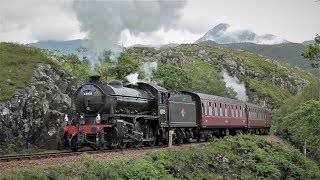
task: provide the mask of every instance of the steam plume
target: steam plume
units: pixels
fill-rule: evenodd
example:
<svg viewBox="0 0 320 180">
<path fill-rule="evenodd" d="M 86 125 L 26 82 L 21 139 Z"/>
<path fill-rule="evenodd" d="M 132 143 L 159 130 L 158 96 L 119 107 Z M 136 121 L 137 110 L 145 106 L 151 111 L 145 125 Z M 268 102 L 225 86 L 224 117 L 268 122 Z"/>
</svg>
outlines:
<svg viewBox="0 0 320 180">
<path fill-rule="evenodd" d="M 247 97 L 245 85 L 242 81 L 241 83 L 238 78 L 230 76 L 226 69 L 222 69 L 222 74 L 224 78 L 224 82 L 225 82 L 227 87 L 231 87 L 235 90 L 237 94 L 236 98 L 243 101 L 247 101 L 248 99 L 248 95 Z"/>
<path fill-rule="evenodd" d="M 89 1 L 75 0 L 73 3 L 73 7 L 76 13 L 78 19 L 81 24 L 80 30 L 86 33 L 89 39 L 93 40 L 94 44 L 94 49 L 98 52 L 105 49 L 111 50 L 115 52 L 119 52 L 119 44 L 121 32 L 128 29 L 132 34 L 137 35 L 140 33 L 149 33 L 163 28 L 163 29 L 167 30 L 175 26 L 175 24 L 180 17 L 180 10 L 187 4 L 183 1 L 162 1 L 158 0 L 154 1 L 139 1 L 135 0 L 117 1 L 110 1 L 106 0 L 98 1 Z"/>
</svg>

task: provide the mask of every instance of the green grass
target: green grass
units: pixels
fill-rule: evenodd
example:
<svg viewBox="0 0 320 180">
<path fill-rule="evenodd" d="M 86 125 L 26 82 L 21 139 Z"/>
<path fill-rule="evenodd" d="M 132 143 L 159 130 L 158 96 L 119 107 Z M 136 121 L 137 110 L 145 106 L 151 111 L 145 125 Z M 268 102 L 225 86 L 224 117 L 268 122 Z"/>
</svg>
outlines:
<svg viewBox="0 0 320 180">
<path fill-rule="evenodd" d="M 11 99 L 17 89 L 25 87 L 25 85 L 34 73 L 35 68 L 37 63 L 41 63 L 56 64 L 48 58 L 43 50 L 33 47 L 29 47 L 22 45 L 11 43 L 0 43 L 0 101 Z"/>
<path fill-rule="evenodd" d="M 181 88 L 186 88 L 182 90 L 196 91 L 223 96 L 234 97 L 233 92 L 226 88 L 219 70 L 222 68 L 228 69 L 225 62 L 229 59 L 239 64 L 244 68 L 259 74 L 259 78 L 246 74 L 240 74 L 240 71 L 235 71 L 235 75 L 242 81 L 244 81 L 247 91 L 249 97 L 254 97 L 257 95 L 262 99 L 266 100 L 266 103 L 273 109 L 279 108 L 284 103 L 286 99 L 289 99 L 295 95 L 293 91 L 288 89 L 282 89 L 273 83 L 273 78 L 280 78 L 285 82 L 289 82 L 294 83 L 295 80 L 300 80 L 299 78 L 295 78 L 295 74 L 304 79 L 309 83 L 313 83 L 319 80 L 318 78 L 305 71 L 300 70 L 292 66 L 292 65 L 275 60 L 271 60 L 263 56 L 256 54 L 230 49 L 188 44 L 183 44 L 179 46 L 165 51 L 171 51 L 172 56 L 176 57 L 180 57 L 180 59 L 184 59 L 188 62 L 182 66 L 170 68 L 174 70 L 172 71 L 161 70 L 160 74 L 156 70 L 156 80 L 166 82 L 175 81 L 170 83 L 167 83 L 172 90 L 181 90 Z M 150 52 L 151 56 L 152 56 L 161 52 L 152 48 L 135 48 L 129 50 L 129 54 L 132 54 L 134 58 L 139 59 L 142 57 L 149 56 L 146 52 Z M 197 56 L 200 50 L 205 50 L 207 54 L 202 57 Z M 184 79 L 183 83 L 178 83 Z M 206 61 L 210 58 L 211 62 Z M 159 68 L 164 67 L 160 65 Z M 171 88 L 173 87 L 180 87 L 178 88 Z"/>
<path fill-rule="evenodd" d="M 242 178 L 249 179 L 316 179 L 320 178 L 320 173 L 319 168 L 316 163 L 303 156 L 300 152 L 288 145 L 283 143 L 282 144 L 272 143 L 261 136 L 249 135 L 242 135 L 234 137 L 227 137 L 223 139 L 219 139 L 207 146 L 199 148 L 192 148 L 175 152 L 166 152 L 156 151 L 135 160 L 130 160 L 122 158 L 110 161 L 105 160 L 93 159 L 87 155 L 82 156 L 81 162 L 69 165 L 46 167 L 31 167 L 24 169 L 7 171 L 0 179 L 98 179 L 238 179 Z"/>
<path fill-rule="evenodd" d="M 204 50 L 208 52 L 207 56 L 203 58 L 193 58 L 203 61 L 208 58 L 217 59 L 210 63 L 218 69 L 224 66 L 224 60 L 230 58 L 236 62 L 241 63 L 244 68 L 254 70 L 254 72 L 263 76 L 257 79 L 250 76 L 238 74 L 239 79 L 245 82 L 246 86 L 250 91 L 255 92 L 261 97 L 266 98 L 268 104 L 272 105 L 273 108 L 277 108 L 281 106 L 285 100 L 293 96 L 292 92 L 289 92 L 289 90 L 281 89 L 272 83 L 272 77 L 285 79 L 283 80 L 288 82 L 288 75 L 293 73 L 297 75 L 311 83 L 316 82 L 318 78 L 304 71 L 302 71 L 288 64 L 274 61 L 270 60 L 266 60 L 267 58 L 256 54 L 233 50 L 221 48 L 215 48 L 208 46 L 202 46 L 185 44 L 178 47 L 188 58 L 196 56 L 200 50 Z M 278 68 L 277 62 L 281 66 Z M 292 81 L 295 79 L 289 79 Z"/>
<path fill-rule="evenodd" d="M 305 140 L 307 143 L 308 155 L 320 163 L 320 152 L 319 148 L 320 144 L 320 133 L 319 129 L 320 121 L 320 81 L 316 81 L 311 83 L 303 90 L 301 94 L 292 97 L 284 101 L 283 105 L 278 109 L 273 111 L 273 125 L 272 129 L 274 133 L 289 141 L 299 148 L 302 148 Z"/>
</svg>

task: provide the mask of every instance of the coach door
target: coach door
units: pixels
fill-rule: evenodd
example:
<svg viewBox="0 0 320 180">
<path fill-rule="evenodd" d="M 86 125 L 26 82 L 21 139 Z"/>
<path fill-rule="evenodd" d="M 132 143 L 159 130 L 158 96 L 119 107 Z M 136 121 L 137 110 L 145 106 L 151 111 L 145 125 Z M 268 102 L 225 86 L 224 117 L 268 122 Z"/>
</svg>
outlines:
<svg viewBox="0 0 320 180">
<path fill-rule="evenodd" d="M 167 106 L 168 98 L 168 93 L 164 92 L 159 92 L 159 103 L 158 110 L 160 123 L 161 127 L 168 127 L 168 110 Z"/>
</svg>

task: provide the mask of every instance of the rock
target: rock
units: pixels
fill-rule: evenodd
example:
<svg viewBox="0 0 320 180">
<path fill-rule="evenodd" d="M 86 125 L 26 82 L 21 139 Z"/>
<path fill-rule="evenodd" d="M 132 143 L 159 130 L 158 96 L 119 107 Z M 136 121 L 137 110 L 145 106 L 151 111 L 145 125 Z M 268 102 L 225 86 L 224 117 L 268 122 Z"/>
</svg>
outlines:
<svg viewBox="0 0 320 180">
<path fill-rule="evenodd" d="M 52 139 L 57 130 L 60 119 L 63 119 L 65 113 L 71 110 L 72 102 L 71 100 L 74 93 L 77 89 L 79 85 L 78 79 L 66 71 L 52 66 L 48 64 L 38 64 L 35 70 L 34 75 L 28 82 L 26 87 L 17 91 L 13 98 L 7 101 L 0 102 L 0 132 L 1 130 L 0 142 L 4 143 L 8 140 L 17 137 L 21 138 L 25 145 L 30 145 L 30 147 L 38 147 L 42 148 L 55 147 L 50 140 L 50 137 Z"/>
</svg>

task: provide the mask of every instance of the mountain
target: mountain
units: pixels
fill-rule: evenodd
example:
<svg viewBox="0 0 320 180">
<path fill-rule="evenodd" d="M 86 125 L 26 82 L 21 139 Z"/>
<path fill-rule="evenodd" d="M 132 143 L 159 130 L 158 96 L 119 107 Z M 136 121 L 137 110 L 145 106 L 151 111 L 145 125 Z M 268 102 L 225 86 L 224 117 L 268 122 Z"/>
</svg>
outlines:
<svg viewBox="0 0 320 180">
<path fill-rule="evenodd" d="M 301 53 L 306 47 L 307 46 L 299 43 L 286 43 L 270 45 L 263 44 L 247 43 L 240 43 L 224 44 L 220 44 L 214 41 L 208 40 L 210 41 L 206 41 L 200 42 L 197 44 L 216 47 L 221 47 L 230 49 L 234 49 L 241 50 L 249 52 L 263 55 L 271 58 L 276 59 L 281 62 L 287 63 L 295 66 L 303 70 L 309 71 L 311 73 L 315 75 L 320 76 L 320 73 L 318 69 L 314 68 L 310 65 L 308 61 L 307 61 L 301 57 Z"/>
<path fill-rule="evenodd" d="M 196 43 L 198 43 L 204 41 L 211 40 L 216 42 L 220 44 L 241 43 L 244 42 L 251 42 L 259 44 L 276 44 L 280 43 L 289 42 L 286 40 L 271 34 L 258 35 L 255 33 L 251 31 L 247 30 L 232 30 L 230 29 L 230 25 L 225 23 L 220 23 L 207 32 L 204 36 L 197 40 Z"/>
<path fill-rule="evenodd" d="M 63 54 L 70 54 L 72 53 L 77 54 L 77 53 L 76 49 L 82 46 L 86 46 L 90 42 L 89 40 L 77 39 L 78 40 L 60 41 L 40 41 L 36 43 L 31 43 L 27 45 L 38 47 L 43 49 L 47 49 L 51 51 L 55 51 L 56 50 Z"/>
<path fill-rule="evenodd" d="M 305 45 L 309 45 L 314 43 L 316 41 L 312 40 L 308 40 L 301 43 L 301 44 Z"/>
</svg>

